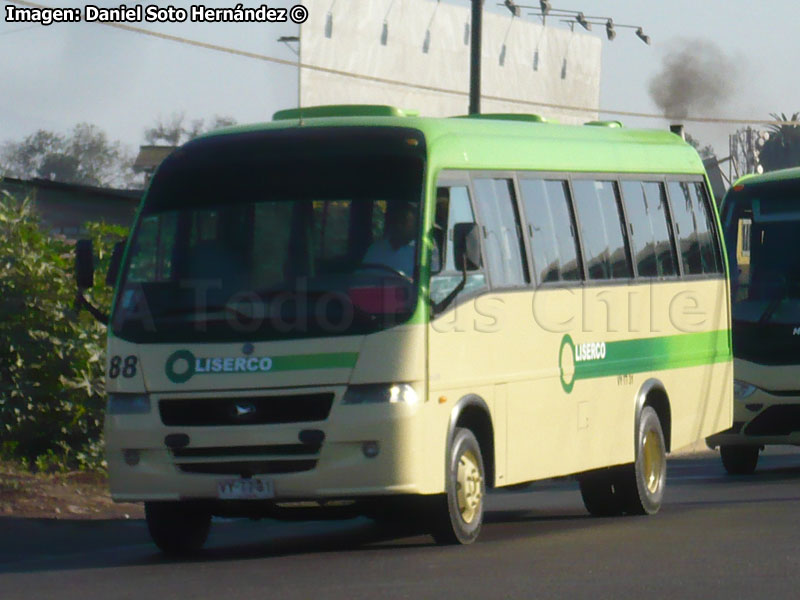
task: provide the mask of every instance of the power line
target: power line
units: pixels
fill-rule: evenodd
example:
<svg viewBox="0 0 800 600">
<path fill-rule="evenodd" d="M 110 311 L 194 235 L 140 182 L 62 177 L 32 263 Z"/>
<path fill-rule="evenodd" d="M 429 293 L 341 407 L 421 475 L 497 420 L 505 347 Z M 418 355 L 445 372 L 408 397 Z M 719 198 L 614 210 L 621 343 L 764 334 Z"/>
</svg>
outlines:
<svg viewBox="0 0 800 600">
<path fill-rule="evenodd" d="M 173 42 L 242 57 L 314 71 L 370 82 L 416 89 L 423 91 L 448 94 L 468 98 L 469 92 L 361 74 L 315 65 L 305 64 L 261 54 L 150 30 L 121 23 L 111 22 L 97 22 L 96 24 Z M 754 118 L 752 119 L 694 116 L 671 117 L 660 114 L 565 105 L 482 94 L 481 97 L 488 100 L 542 108 L 549 108 L 575 112 L 592 113 L 601 113 L 611 115 L 666 120 L 674 119 L 684 122 L 744 125 L 797 125 L 797 122 Z M 47 9 L 51 7 L 26 0 L 5 0 L 6 2 L 34 8 Z"/>
</svg>

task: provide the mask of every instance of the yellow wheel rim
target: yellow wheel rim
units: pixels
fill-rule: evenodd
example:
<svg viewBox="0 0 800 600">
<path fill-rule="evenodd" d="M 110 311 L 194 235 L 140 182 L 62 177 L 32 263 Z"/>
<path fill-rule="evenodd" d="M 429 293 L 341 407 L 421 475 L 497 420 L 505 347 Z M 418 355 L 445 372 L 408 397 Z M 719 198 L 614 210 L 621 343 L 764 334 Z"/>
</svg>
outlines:
<svg viewBox="0 0 800 600">
<path fill-rule="evenodd" d="M 646 487 L 652 495 L 657 492 L 662 483 L 665 463 L 664 454 L 661 438 L 656 431 L 650 430 L 645 435 L 643 449 L 643 473 Z"/>
<path fill-rule="evenodd" d="M 467 451 L 459 458 L 456 483 L 458 508 L 464 523 L 471 523 L 480 512 L 482 497 L 482 487 L 483 479 L 478 460 L 473 451 Z"/>
</svg>

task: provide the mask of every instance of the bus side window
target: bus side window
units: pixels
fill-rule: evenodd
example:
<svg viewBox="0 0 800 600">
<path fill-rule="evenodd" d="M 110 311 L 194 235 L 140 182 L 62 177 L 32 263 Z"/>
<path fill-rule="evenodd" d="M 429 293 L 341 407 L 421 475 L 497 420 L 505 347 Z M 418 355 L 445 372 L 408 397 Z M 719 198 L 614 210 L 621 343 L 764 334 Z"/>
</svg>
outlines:
<svg viewBox="0 0 800 600">
<path fill-rule="evenodd" d="M 672 212 L 677 235 L 677 240 L 684 274 L 702 274 L 696 230 L 695 218 L 687 185 L 679 182 L 669 181 L 668 187 Z"/>
<path fill-rule="evenodd" d="M 578 261 L 576 231 L 569 201 L 567 182 L 562 180 L 520 179 L 520 188 L 523 201 L 528 233 L 530 237 L 533 256 L 534 281 L 538 285 L 545 282 L 579 280 L 581 276 Z"/>
<path fill-rule="evenodd" d="M 490 278 L 494 288 L 523 286 L 528 283 L 529 279 L 519 217 L 513 191 L 513 182 L 509 179 L 475 179 L 474 183 L 481 223 L 484 229 L 484 245 Z"/>
<path fill-rule="evenodd" d="M 671 205 L 680 244 L 681 255 L 685 274 L 721 273 L 721 260 L 718 254 L 714 237 L 714 224 L 708 204 L 708 199 L 700 182 L 683 182 L 669 181 L 668 186 Z"/>
<path fill-rule="evenodd" d="M 750 293 L 750 276 L 751 236 L 756 230 L 753 226 L 751 210 L 745 211 L 738 207 L 737 214 L 735 218 L 736 225 L 731 228 L 735 233 L 736 237 L 735 241 L 736 253 L 730 251 L 728 255 L 731 273 L 731 285 L 734 302 L 749 299 Z"/>
<path fill-rule="evenodd" d="M 698 237 L 701 259 L 704 273 L 722 273 L 722 261 L 715 235 L 716 223 L 710 205 L 710 199 L 703 184 L 699 182 L 689 183 L 690 189 L 690 194 L 693 198 L 693 202 L 698 216 Z"/>
<path fill-rule="evenodd" d="M 433 240 L 434 246 L 431 259 L 431 272 L 434 274 L 441 272 L 444 267 L 446 244 L 448 236 L 448 230 L 449 212 L 451 204 L 451 189 L 447 187 L 437 187 L 436 195 L 435 216 L 433 235 Z M 471 219 L 471 208 L 469 218 Z"/>
<path fill-rule="evenodd" d="M 657 182 L 622 181 L 622 189 L 628 220 L 632 254 L 637 265 L 638 275 L 642 277 L 658 277 L 673 276 L 677 274 L 669 217 L 667 210 L 666 196 L 662 184 Z"/>
<path fill-rule="evenodd" d="M 453 231 L 456 224 L 463 223 L 474 223 L 475 219 L 467 186 L 438 186 L 437 192 L 436 214 L 433 237 L 437 248 L 434 250 L 431 263 L 432 271 L 430 294 L 433 301 L 438 302 L 445 298 L 458 284 L 462 277 L 461 270 L 455 263 L 453 255 Z M 478 290 L 486 286 L 485 275 L 479 271 L 468 272 L 466 285 L 462 293 Z"/>
<path fill-rule="evenodd" d="M 632 277 L 622 229 L 622 221 L 616 183 L 609 181 L 573 180 L 573 186 L 577 215 L 579 220 L 584 256 L 587 264 L 588 280 L 598 280 L 625 278 Z"/>
</svg>

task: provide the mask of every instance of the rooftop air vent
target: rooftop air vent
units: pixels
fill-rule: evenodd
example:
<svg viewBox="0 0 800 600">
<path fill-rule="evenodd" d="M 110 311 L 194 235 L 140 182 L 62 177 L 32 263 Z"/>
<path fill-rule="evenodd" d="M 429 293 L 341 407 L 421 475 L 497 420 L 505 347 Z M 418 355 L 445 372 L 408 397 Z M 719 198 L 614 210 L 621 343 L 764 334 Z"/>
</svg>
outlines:
<svg viewBox="0 0 800 600">
<path fill-rule="evenodd" d="M 400 109 L 396 107 L 385 105 L 326 105 L 280 110 L 273 115 L 273 121 L 288 120 L 336 117 L 404 117 L 419 116 L 417 111 Z"/>
</svg>

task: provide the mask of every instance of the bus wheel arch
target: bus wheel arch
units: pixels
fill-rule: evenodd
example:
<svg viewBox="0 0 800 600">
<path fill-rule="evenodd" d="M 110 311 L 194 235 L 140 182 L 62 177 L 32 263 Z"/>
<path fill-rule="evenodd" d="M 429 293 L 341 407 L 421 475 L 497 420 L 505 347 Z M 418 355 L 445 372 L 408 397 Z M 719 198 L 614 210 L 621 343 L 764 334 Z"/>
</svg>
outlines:
<svg viewBox="0 0 800 600">
<path fill-rule="evenodd" d="M 457 428 L 462 428 L 470 430 L 478 441 L 483 459 L 486 473 L 486 488 L 495 488 L 495 467 L 494 432 L 489 407 L 483 398 L 475 394 L 470 394 L 461 398 L 451 412 L 447 438 L 447 447 L 450 448 Z"/>
<path fill-rule="evenodd" d="M 634 432 L 634 436 L 638 435 L 640 415 L 645 406 L 651 406 L 658 416 L 663 432 L 667 452 L 671 452 L 671 409 L 668 395 L 664 385 L 660 380 L 651 377 L 642 384 L 636 397 Z"/>
</svg>

